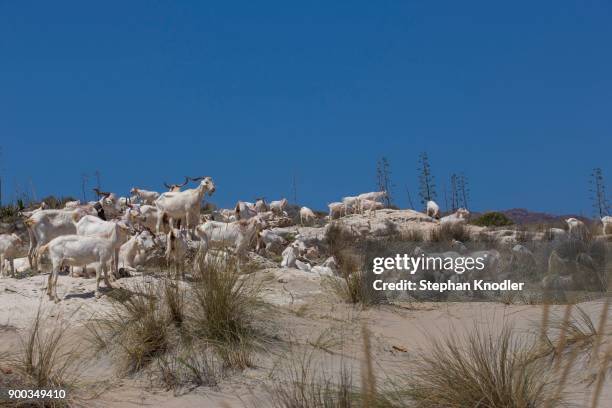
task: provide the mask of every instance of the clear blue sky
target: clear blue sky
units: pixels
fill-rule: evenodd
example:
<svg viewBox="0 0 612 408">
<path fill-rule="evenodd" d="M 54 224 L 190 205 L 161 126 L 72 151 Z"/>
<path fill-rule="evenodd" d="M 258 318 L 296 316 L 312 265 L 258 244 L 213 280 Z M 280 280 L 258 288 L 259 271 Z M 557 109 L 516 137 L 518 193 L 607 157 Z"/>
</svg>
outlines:
<svg viewBox="0 0 612 408">
<path fill-rule="evenodd" d="M 100 169 L 103 188 L 125 194 L 133 185 L 160 190 L 164 180 L 177 181 L 184 175 L 213 175 L 218 187 L 215 201 L 224 206 L 263 195 L 270 199 L 291 195 L 292 174 L 297 173 L 299 202 L 319 209 L 345 195 L 374 189 L 376 159 L 384 155 L 390 159 L 397 203 L 406 207 L 405 184 L 417 195 L 417 153 L 427 150 L 439 188 L 452 172 L 465 171 L 471 183 L 473 208 L 482 209 L 525 207 L 536 210 L 591 213 L 587 179 L 592 167 L 601 166 L 612 188 L 612 4 L 608 1 L 558 1 L 424 1 L 218 2 L 183 1 L 59 2 L 0 1 L 0 140 L 5 197 L 11 198 L 17 181 L 23 190 L 32 182 L 38 196 L 51 194 L 80 196 L 80 175 Z"/>
</svg>

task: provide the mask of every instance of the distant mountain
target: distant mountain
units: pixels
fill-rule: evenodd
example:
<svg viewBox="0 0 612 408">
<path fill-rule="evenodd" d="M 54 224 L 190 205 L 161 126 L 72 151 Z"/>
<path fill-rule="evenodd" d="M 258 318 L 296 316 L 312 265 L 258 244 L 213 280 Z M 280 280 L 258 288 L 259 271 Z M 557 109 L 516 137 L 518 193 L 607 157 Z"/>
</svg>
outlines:
<svg viewBox="0 0 612 408">
<path fill-rule="evenodd" d="M 590 219 L 576 214 L 555 215 L 541 212 L 535 212 L 522 208 L 515 208 L 513 209 L 501 210 L 500 212 L 504 214 L 516 224 L 532 224 L 545 223 L 547 224 L 559 222 L 564 223 L 564 220 L 568 218 L 576 218 L 585 222 L 590 222 Z"/>
</svg>

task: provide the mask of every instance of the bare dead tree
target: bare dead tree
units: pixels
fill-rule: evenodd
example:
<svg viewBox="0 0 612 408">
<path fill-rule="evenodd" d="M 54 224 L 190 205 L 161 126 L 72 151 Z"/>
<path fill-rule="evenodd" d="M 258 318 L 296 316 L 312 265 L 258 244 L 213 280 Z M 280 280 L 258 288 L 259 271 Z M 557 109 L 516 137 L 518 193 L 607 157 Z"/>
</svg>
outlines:
<svg viewBox="0 0 612 408">
<path fill-rule="evenodd" d="M 419 168 L 417 169 L 419 173 L 419 184 L 420 188 L 419 193 L 421 200 L 421 204 L 425 206 L 427 202 L 436 198 L 435 187 L 435 182 L 433 174 L 432 174 L 427 153 L 423 152 L 419 157 Z"/>
<path fill-rule="evenodd" d="M 81 176 L 81 180 L 82 198 L 84 203 L 87 202 L 87 193 L 86 195 L 88 180 L 89 178 L 87 174 L 86 173 L 82 173 Z"/>
<path fill-rule="evenodd" d="M 444 198 L 444 211 L 448 211 L 449 207 L 448 194 L 447 188 L 445 183 L 443 183 L 442 188 L 442 190 Z"/>
<path fill-rule="evenodd" d="M 457 178 L 457 208 L 461 207 L 469 211 L 469 206 L 468 202 L 470 197 L 470 189 L 467 178 L 463 172 Z"/>
<path fill-rule="evenodd" d="M 292 178 L 292 188 L 293 202 L 296 206 L 297 204 L 297 177 L 295 172 L 294 171 Z"/>
<path fill-rule="evenodd" d="M 454 172 L 451 176 L 450 182 L 451 186 L 451 209 L 453 212 L 456 211 L 459 205 L 458 178 L 458 177 Z"/>
<path fill-rule="evenodd" d="M 378 191 L 386 191 L 386 196 L 384 197 L 385 205 L 386 207 L 390 207 L 392 203 L 391 190 L 392 189 L 390 165 L 386 157 L 382 156 L 378 161 L 376 171 L 377 185 Z"/>
<path fill-rule="evenodd" d="M 31 178 L 29 178 L 29 184 L 30 190 L 31 198 L 35 203 L 37 200 L 37 196 L 35 188 L 33 182 Z"/>
<path fill-rule="evenodd" d="M 413 209 L 415 208 L 412 201 L 410 192 L 408 187 L 406 184 L 405 189 L 407 194 L 408 202 L 410 206 L 411 209 Z"/>
<path fill-rule="evenodd" d="M 605 216 L 610 213 L 610 206 L 607 200 L 605 189 L 605 185 L 604 181 L 603 172 L 601 168 L 594 168 L 591 174 L 590 184 L 590 188 L 591 198 L 595 216 L 600 218 Z"/>
<path fill-rule="evenodd" d="M 96 187 L 99 189 L 97 190 L 101 190 L 101 175 L 99 170 L 97 170 L 95 171 L 96 183 Z"/>
</svg>

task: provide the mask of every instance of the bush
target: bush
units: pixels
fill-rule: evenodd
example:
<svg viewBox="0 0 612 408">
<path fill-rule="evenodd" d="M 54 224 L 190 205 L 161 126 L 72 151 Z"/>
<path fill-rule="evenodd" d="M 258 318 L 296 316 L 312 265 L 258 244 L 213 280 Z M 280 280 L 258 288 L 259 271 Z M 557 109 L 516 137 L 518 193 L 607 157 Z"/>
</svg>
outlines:
<svg viewBox="0 0 612 408">
<path fill-rule="evenodd" d="M 4 222 L 11 222 L 15 220 L 18 216 L 19 209 L 15 206 L 9 205 L 1 207 L 0 208 L 0 219 Z"/>
<path fill-rule="evenodd" d="M 513 222 L 505 214 L 498 212 L 487 212 L 476 219 L 471 223 L 478 226 L 488 226 L 497 227 L 513 225 Z"/>
</svg>

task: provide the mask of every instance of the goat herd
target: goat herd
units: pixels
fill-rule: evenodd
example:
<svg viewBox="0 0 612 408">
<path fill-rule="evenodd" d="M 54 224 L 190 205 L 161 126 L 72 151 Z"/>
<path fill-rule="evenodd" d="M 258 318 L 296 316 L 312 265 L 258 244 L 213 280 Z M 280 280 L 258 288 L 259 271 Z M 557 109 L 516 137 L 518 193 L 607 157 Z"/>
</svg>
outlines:
<svg viewBox="0 0 612 408">
<path fill-rule="evenodd" d="M 85 272 L 95 269 L 96 279 L 95 297 L 99 297 L 99 283 L 102 278 L 110 288 L 109 269 L 115 277 L 121 268 L 129 272 L 136 270 L 156 248 L 165 248 L 164 255 L 168 264 L 182 265 L 189 248 L 195 246 L 206 253 L 210 249 L 230 249 L 240 261 L 253 246 L 269 248 L 277 244 L 284 245 L 288 243 L 268 228 L 284 220 L 291 222 L 287 215 L 287 198 L 266 203 L 264 199 L 257 199 L 254 203 L 239 201 L 233 209 L 216 209 L 211 203 L 205 203 L 208 214 L 202 216 L 203 200 L 215 192 L 215 185 L 211 177 L 186 178 L 183 184 L 165 184 L 169 191 L 162 193 L 132 187 L 130 197 L 122 197 L 95 189 L 99 201 L 84 203 L 69 200 L 62 209 L 49 209 L 44 202 L 34 210 L 21 212 L 29 239 L 27 266 L 37 273 L 43 260 L 47 259 L 53 267 L 48 279 L 47 294 L 52 300 L 59 301 L 57 294 L 57 281 L 59 273 L 64 267 L 71 267 L 72 275 L 79 266 Z M 333 219 L 352 213 L 375 210 L 383 207 L 384 192 L 372 192 L 353 197 L 345 197 L 342 202 L 329 204 L 329 218 Z M 9 267 L 11 276 L 15 276 L 15 261 L 24 251 L 24 240 L 17 233 L 0 235 L 0 272 L 5 275 Z M 308 207 L 300 207 L 296 215 L 302 225 L 316 223 L 319 217 Z M 300 261 L 293 255 L 296 246 L 288 246 L 283 253 L 283 266 L 296 266 Z M 196 187 L 180 190 L 191 181 L 199 183 Z"/>
<path fill-rule="evenodd" d="M 102 278 L 110 288 L 109 268 L 116 277 L 120 270 L 132 272 L 145 263 L 156 249 L 163 248 L 167 265 L 175 265 L 177 272 L 181 272 L 189 249 L 194 247 L 206 254 L 211 249 L 231 250 L 240 263 L 251 249 L 282 252 L 281 266 L 310 270 L 312 266 L 299 260 L 299 254 L 316 248 L 305 248 L 302 241 L 291 244 L 269 227 L 291 225 L 295 222 L 312 225 L 318 222 L 321 217 L 307 207 L 293 208 L 293 218 L 288 217 L 288 200 L 284 199 L 268 203 L 263 199 L 257 199 L 254 203 L 239 201 L 233 209 L 218 209 L 208 202 L 202 207 L 203 200 L 215 192 L 215 185 L 211 177 L 186 178 L 183 184 L 165 184 L 169 191 L 162 193 L 132 187 L 130 197 L 122 197 L 95 189 L 99 200 L 86 203 L 75 201 L 66 202 L 63 209 L 48 209 L 44 201 L 38 209 L 21 212 L 29 239 L 26 267 L 37 273 L 42 260 L 46 258 L 53 265 L 48 280 L 47 293 L 52 300 L 58 301 L 57 282 L 59 272 L 65 267 L 82 268 L 84 273 L 92 269 L 96 275 L 96 296 L 99 296 L 99 283 Z M 384 208 L 383 202 L 386 192 L 370 192 L 356 196 L 344 197 L 341 202 L 330 203 L 327 219 L 332 220 L 349 214 L 369 212 Z M 15 275 L 15 260 L 26 262 L 25 258 L 19 259 L 25 243 L 17 233 L 0 235 L 0 273 L 5 274 L 9 268 L 11 276 Z M 428 201 L 426 211 L 428 216 L 439 219 L 441 223 L 452 222 L 467 222 L 470 211 L 461 209 L 440 219 L 440 209 L 434 201 Z M 569 233 L 579 235 L 586 231 L 584 224 L 575 219 L 568 219 Z M 324 263 L 311 269 L 321 274 L 332 274 L 334 259 L 329 257 Z M 603 217 L 604 234 L 612 233 L 612 217 Z M 180 190 L 191 181 L 199 183 L 196 187 Z"/>
</svg>

